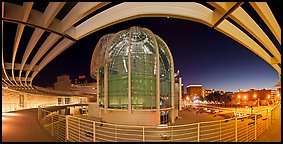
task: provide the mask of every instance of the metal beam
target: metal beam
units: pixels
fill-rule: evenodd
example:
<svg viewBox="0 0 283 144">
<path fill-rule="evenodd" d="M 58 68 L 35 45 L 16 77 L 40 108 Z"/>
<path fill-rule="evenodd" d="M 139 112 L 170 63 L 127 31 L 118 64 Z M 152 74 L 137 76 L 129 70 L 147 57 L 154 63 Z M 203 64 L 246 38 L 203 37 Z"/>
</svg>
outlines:
<svg viewBox="0 0 283 144">
<path fill-rule="evenodd" d="M 67 2 L 50 2 L 45 11 L 44 12 L 43 16 L 44 20 L 43 25 L 44 27 L 48 27 L 51 22 L 52 22 L 55 17 L 65 4 Z"/>
<path fill-rule="evenodd" d="M 74 44 L 74 42 L 70 40 L 65 38 L 45 57 L 39 65 L 40 66 L 40 70 L 44 67 L 52 60 L 66 49 L 69 47 L 73 44 Z"/>
<path fill-rule="evenodd" d="M 29 64 L 24 64 L 26 65 L 22 68 L 24 69 L 21 69 L 21 64 L 17 63 L 15 63 L 14 66 L 14 70 L 22 70 L 26 71 L 31 69 L 31 65 Z M 12 68 L 12 63 L 5 63 L 5 67 L 7 70 L 11 70 Z M 31 71 L 39 71 L 39 66 L 37 65 L 33 67 Z"/>
<path fill-rule="evenodd" d="M 27 70 L 25 81 L 26 80 L 30 72 L 31 70 L 32 72 L 32 70 L 35 65 L 46 52 L 60 39 L 60 36 L 52 33 L 53 34 L 50 34 L 48 38 L 46 40 L 41 46 L 40 48 L 35 55 L 32 60 L 30 64 L 30 68 L 31 69 Z M 27 85 L 27 83 L 24 84 Z"/>
<path fill-rule="evenodd" d="M 5 14 L 3 19 L 2 17 L 2 21 L 10 22 L 14 23 L 23 24 L 31 27 L 38 28 L 39 28 L 46 31 L 60 35 L 67 38 L 71 39 L 75 41 L 76 39 L 68 35 L 63 34 L 62 29 L 62 22 L 59 20 L 55 18 L 53 18 L 53 19 L 49 25 L 50 26 L 44 26 L 44 21 L 46 21 L 45 24 L 49 21 L 45 20 L 46 16 L 47 18 L 47 14 L 44 19 L 44 17 L 44 13 L 38 11 L 33 9 L 31 10 L 30 15 L 27 21 L 25 22 L 23 22 L 19 16 L 18 17 L 19 13 L 22 13 L 22 6 L 10 3 L 5 3 Z M 48 18 L 51 19 L 51 17 Z"/>
<path fill-rule="evenodd" d="M 57 14 L 61 9 L 64 6 L 65 2 L 51 2 L 47 7 L 43 15 L 43 22 L 44 27 L 48 27 L 51 22 L 55 17 Z M 21 68 L 19 74 L 20 79 L 21 77 L 22 70 L 30 54 L 34 48 L 36 44 L 44 32 L 44 31 L 38 28 L 36 28 L 28 44 L 22 59 L 21 64 Z M 20 81 L 21 83 L 21 80 Z"/>
<path fill-rule="evenodd" d="M 234 11 L 241 6 L 244 2 L 237 2 L 239 3 L 235 3 L 232 7 L 229 8 L 231 9 L 228 9 L 226 8 L 224 13 L 223 14 L 219 19 L 219 20 L 213 22 L 213 28 L 217 27 L 221 22 L 225 19 L 232 13 L 234 12 L 232 11 Z M 218 11 L 217 12 L 218 14 Z"/>
<path fill-rule="evenodd" d="M 63 32 L 70 28 L 71 26 L 80 20 L 94 11 L 110 3 L 111 2 L 78 2 L 75 7 L 66 15 L 62 21 L 62 30 Z"/>
<path fill-rule="evenodd" d="M 184 19 L 186 19 L 199 22 L 209 26 L 211 26 L 211 19 L 213 11 L 206 7 L 198 3 L 192 2 L 189 3 L 185 2 L 180 2 L 176 3 L 170 2 L 142 2 L 136 3 L 130 2 L 126 2 L 110 8 L 90 18 L 86 21 L 76 27 L 76 39 L 80 39 L 102 28 L 122 21 L 140 17 L 153 16 L 164 16 L 181 17 Z"/>
<path fill-rule="evenodd" d="M 278 73 L 281 73 L 281 67 L 279 70 L 277 66 L 273 66 L 271 63 L 271 56 L 264 50 L 253 40 L 247 35 L 238 28 L 231 23 L 227 20 L 225 20 L 217 26 L 215 29 L 221 32 L 238 42 L 243 45 L 250 50 L 259 56 L 263 59 L 268 63 L 274 67 Z"/>
<path fill-rule="evenodd" d="M 250 4 L 255 10 L 263 20 L 269 28 L 276 38 L 277 40 L 280 44 L 281 46 L 281 29 L 278 23 L 269 7 L 267 3 L 265 2 L 249 2 Z"/>
<path fill-rule="evenodd" d="M 44 58 L 39 65 L 39 71 L 43 68 L 52 60 L 66 49 L 71 46 L 71 45 L 75 43 L 75 42 L 65 38 Z M 32 76 L 31 77 L 31 84 L 29 85 L 32 85 L 32 81 L 34 77 L 35 77 L 38 72 L 33 72 Z"/>
<path fill-rule="evenodd" d="M 38 28 L 36 28 L 32 35 L 31 39 L 30 39 L 28 44 L 25 50 L 24 54 L 22 58 L 20 71 L 19 73 L 20 78 L 21 76 L 22 70 L 25 65 L 26 62 L 31 52 L 40 38 L 44 32 L 44 31 Z"/>
<path fill-rule="evenodd" d="M 16 85 L 19 85 L 15 79 L 14 72 L 14 66 L 16 55 L 18 48 L 19 43 L 25 26 L 20 24 L 19 24 L 17 28 L 16 34 L 14 42 L 13 52 L 12 59 L 12 79 L 15 81 Z M 28 18 L 33 5 L 33 2 L 24 2 L 23 7 L 23 13 L 20 13 L 18 14 L 23 16 L 20 16 L 22 21 L 25 22 L 26 22 Z"/>
<path fill-rule="evenodd" d="M 2 58 L 2 70 L 4 74 L 4 75 L 8 81 L 9 81 L 10 85 L 14 85 L 9 78 L 7 74 L 5 69 L 4 58 L 3 43 L 4 43 L 3 38 L 4 37 L 3 34 L 3 20 L 2 23 L 2 56 L 1 54 Z M 4 12 L 5 6 L 4 2 L 2 2 L 2 19 L 4 16 Z M 2 74 L 2 78 L 3 80 L 3 76 Z"/>
<path fill-rule="evenodd" d="M 280 63 L 281 65 L 281 54 L 273 43 L 268 37 L 265 33 L 251 17 L 240 7 L 241 8 L 236 9 L 231 15 L 230 13 L 230 17 L 242 27 L 246 30 L 253 36 L 262 44 L 266 47 L 277 60 L 279 64 Z"/>
<path fill-rule="evenodd" d="M 15 80 L 19 82 L 20 82 L 20 81 L 19 77 L 15 77 Z M 27 81 L 31 81 L 31 78 L 29 77 L 28 76 Z M 23 84 L 22 86 L 18 86 L 20 87 L 24 87 Z M 23 79 L 24 79 L 24 77 L 20 78 Z M 12 78 L 11 76 L 10 79 Z"/>
</svg>

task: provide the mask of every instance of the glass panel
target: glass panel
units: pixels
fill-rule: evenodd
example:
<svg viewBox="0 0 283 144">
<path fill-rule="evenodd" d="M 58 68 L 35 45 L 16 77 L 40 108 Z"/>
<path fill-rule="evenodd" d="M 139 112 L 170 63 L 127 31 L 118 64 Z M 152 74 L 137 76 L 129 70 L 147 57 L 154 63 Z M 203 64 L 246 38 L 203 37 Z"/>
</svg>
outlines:
<svg viewBox="0 0 283 144">
<path fill-rule="evenodd" d="M 113 44 L 110 46 L 109 53 L 110 62 L 108 64 L 108 107 L 110 108 L 127 109 L 128 107 L 128 56 L 129 46 L 128 42 L 129 36 L 129 32 L 127 31 L 122 31 L 117 34 L 116 38 L 114 38 Z"/>
<path fill-rule="evenodd" d="M 149 34 L 146 33 L 137 28 L 133 28 L 132 30 L 131 47 L 131 74 L 132 90 L 131 88 L 132 94 L 132 108 L 135 109 L 152 109 L 156 108 L 156 77 L 155 70 L 156 66 L 155 59 L 155 50 L 154 45 L 152 39 Z"/>
<path fill-rule="evenodd" d="M 171 98 L 172 100 L 171 93 L 171 77 L 170 62 L 170 58 L 169 53 L 168 53 L 165 45 L 162 41 L 157 38 L 157 41 L 159 49 L 160 73 L 160 99 L 161 103 L 160 108 L 166 108 L 171 107 Z"/>
</svg>

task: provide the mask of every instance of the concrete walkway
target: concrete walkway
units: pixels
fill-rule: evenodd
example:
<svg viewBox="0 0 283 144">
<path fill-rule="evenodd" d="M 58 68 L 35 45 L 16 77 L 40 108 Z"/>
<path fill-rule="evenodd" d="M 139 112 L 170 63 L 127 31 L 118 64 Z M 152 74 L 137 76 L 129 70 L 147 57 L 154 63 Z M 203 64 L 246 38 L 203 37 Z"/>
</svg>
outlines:
<svg viewBox="0 0 283 144">
<path fill-rule="evenodd" d="M 281 142 L 281 115 L 279 120 L 278 120 L 273 124 L 272 124 L 270 128 L 257 138 L 254 142 Z"/>
<path fill-rule="evenodd" d="M 39 124 L 37 120 L 37 109 L 31 109 L 27 110 L 23 110 L 14 112 L 6 113 L 2 113 L 2 142 L 57 142 L 57 140 L 48 134 Z"/>
<path fill-rule="evenodd" d="M 37 109 L 31 109 L 27 110 L 23 110 L 15 112 L 6 113 L 2 113 L 2 142 L 57 142 L 57 140 L 48 134 L 39 124 L 37 120 Z M 269 130 L 265 132 L 260 136 L 253 142 L 281 142 L 281 116 L 280 119 L 275 122 L 269 129 Z M 196 116 L 203 120 L 214 120 L 222 119 L 224 118 L 218 117 L 213 117 L 212 115 L 206 114 L 199 114 Z M 185 117 L 189 115 L 192 115 L 193 112 L 181 112 L 180 115 Z M 179 124 L 183 124 L 184 122 L 184 118 L 183 121 L 180 119 L 176 121 Z M 196 118 L 192 118 L 191 117 L 190 122 L 196 122 L 197 120 Z M 188 123 L 188 120 L 186 120 L 185 119 L 186 123 Z"/>
</svg>

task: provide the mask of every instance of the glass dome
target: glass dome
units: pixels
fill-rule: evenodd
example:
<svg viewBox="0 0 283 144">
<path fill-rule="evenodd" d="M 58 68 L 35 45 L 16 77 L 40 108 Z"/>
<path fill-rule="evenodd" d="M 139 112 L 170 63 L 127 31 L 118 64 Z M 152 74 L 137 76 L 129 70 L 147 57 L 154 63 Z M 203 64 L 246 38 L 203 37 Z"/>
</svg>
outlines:
<svg viewBox="0 0 283 144">
<path fill-rule="evenodd" d="M 165 42 L 161 38 L 154 34 L 148 29 L 135 26 L 119 32 L 115 34 L 108 34 L 102 37 L 96 46 L 92 57 L 91 66 L 91 74 L 92 78 L 97 79 L 98 94 L 98 102 L 100 107 L 115 109 L 151 109 L 168 108 L 172 106 L 172 102 L 174 83 L 174 67 L 171 53 Z"/>
</svg>

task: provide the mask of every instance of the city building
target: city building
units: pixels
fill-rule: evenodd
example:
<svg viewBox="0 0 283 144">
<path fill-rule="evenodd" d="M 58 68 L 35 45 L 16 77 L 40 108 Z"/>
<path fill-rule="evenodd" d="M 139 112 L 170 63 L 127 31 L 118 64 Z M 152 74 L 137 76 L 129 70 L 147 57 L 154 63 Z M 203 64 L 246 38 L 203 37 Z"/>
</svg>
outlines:
<svg viewBox="0 0 283 144">
<path fill-rule="evenodd" d="M 63 76 L 58 76 L 57 78 L 57 82 L 55 82 L 54 87 L 55 90 L 70 90 L 71 88 L 71 81 L 68 75 L 61 75 Z"/>
<path fill-rule="evenodd" d="M 200 96 L 203 97 L 204 95 L 204 93 L 202 85 L 188 85 L 187 88 L 187 92 L 186 96 L 190 96 L 189 97 L 191 100 L 196 98 Z"/>
<path fill-rule="evenodd" d="M 178 95 L 175 95 L 174 88 L 174 68 L 172 55 L 167 45 L 161 38 L 154 34 L 148 29 L 135 26 L 117 33 L 104 35 L 97 44 L 94 50 L 91 63 L 91 77 L 97 80 L 97 104 L 89 104 L 89 116 L 94 117 L 101 118 L 102 121 L 110 123 L 137 125 L 155 125 L 167 123 L 174 123 L 175 118 L 178 116 Z M 157 60 L 157 63 L 152 61 Z"/>
<path fill-rule="evenodd" d="M 241 90 L 239 91 L 234 93 L 231 104 L 246 105 L 250 106 L 265 105 L 269 105 L 273 101 L 271 96 L 273 92 L 273 90 L 269 89 L 263 89 L 259 90 L 255 89 L 251 89 L 248 91 Z"/>
<path fill-rule="evenodd" d="M 214 93 L 214 89 L 204 89 L 204 97 L 208 96 L 209 94 Z"/>
</svg>

